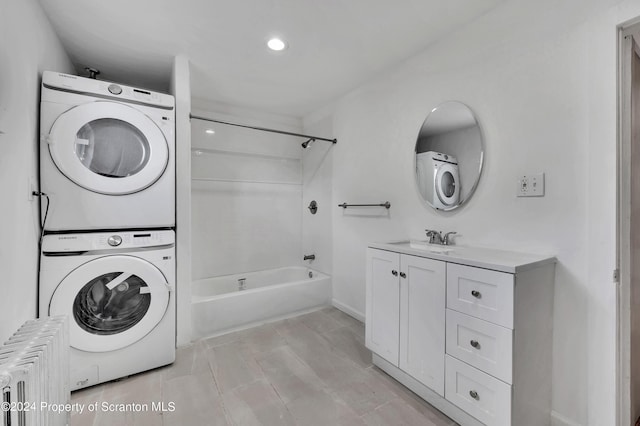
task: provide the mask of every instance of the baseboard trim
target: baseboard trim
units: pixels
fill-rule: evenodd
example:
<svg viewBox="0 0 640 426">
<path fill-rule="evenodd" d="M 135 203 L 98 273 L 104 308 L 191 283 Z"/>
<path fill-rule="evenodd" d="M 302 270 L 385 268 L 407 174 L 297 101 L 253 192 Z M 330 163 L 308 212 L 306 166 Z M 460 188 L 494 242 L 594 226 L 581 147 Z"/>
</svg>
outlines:
<svg viewBox="0 0 640 426">
<path fill-rule="evenodd" d="M 579 423 L 577 423 L 552 410 L 551 413 L 551 425 L 554 426 L 583 426 Z"/>
<path fill-rule="evenodd" d="M 390 363 L 374 353 L 372 353 L 372 358 L 373 364 L 388 374 L 437 409 L 461 425 L 470 426 L 485 426 L 480 422 L 432 390 Z"/>
<path fill-rule="evenodd" d="M 352 308 L 340 302 L 335 299 L 332 299 L 332 305 L 337 309 L 345 313 L 346 314 L 351 316 L 363 323 L 365 322 L 365 316 L 363 313 L 359 312 Z"/>
</svg>

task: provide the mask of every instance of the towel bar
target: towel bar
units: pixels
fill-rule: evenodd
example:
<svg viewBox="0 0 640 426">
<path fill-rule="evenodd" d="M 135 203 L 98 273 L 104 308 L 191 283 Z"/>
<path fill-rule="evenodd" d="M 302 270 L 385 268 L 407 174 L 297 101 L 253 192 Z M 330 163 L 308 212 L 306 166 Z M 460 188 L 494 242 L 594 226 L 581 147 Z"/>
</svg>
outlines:
<svg viewBox="0 0 640 426">
<path fill-rule="evenodd" d="M 386 202 L 379 204 L 347 204 L 346 202 L 338 205 L 338 207 L 341 207 L 345 209 L 348 207 L 384 207 L 388 210 L 391 206 L 390 201 L 386 201 Z"/>
</svg>

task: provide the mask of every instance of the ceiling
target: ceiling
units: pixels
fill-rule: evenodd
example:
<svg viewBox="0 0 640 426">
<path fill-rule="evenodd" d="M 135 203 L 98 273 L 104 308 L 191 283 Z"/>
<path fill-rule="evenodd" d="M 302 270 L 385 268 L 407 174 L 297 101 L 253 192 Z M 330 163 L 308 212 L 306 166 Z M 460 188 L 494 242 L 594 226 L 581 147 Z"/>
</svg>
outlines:
<svg viewBox="0 0 640 426">
<path fill-rule="evenodd" d="M 219 103 L 297 117 L 302 117 L 329 103 L 368 80 L 419 52 L 430 44 L 485 13 L 505 0 L 236 0 L 113 0 L 107 1 L 41 0 L 41 4 L 79 73 L 83 74 L 87 65 L 101 70 L 100 78 L 167 92 L 174 55 L 183 54 L 190 59 L 192 97 Z M 273 35 L 284 37 L 290 46 L 284 52 L 271 52 L 266 47 L 266 41 Z"/>
</svg>

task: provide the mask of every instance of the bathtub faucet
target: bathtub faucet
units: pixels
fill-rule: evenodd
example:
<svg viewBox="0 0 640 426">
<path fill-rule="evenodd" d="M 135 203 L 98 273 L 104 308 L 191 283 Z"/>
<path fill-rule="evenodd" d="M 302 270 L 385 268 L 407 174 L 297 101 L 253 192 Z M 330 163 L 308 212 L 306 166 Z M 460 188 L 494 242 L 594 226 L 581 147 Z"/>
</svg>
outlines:
<svg viewBox="0 0 640 426">
<path fill-rule="evenodd" d="M 315 260 L 315 254 L 312 254 L 308 255 L 304 255 L 303 261 L 304 259 L 304 261 L 309 260 Z"/>
</svg>

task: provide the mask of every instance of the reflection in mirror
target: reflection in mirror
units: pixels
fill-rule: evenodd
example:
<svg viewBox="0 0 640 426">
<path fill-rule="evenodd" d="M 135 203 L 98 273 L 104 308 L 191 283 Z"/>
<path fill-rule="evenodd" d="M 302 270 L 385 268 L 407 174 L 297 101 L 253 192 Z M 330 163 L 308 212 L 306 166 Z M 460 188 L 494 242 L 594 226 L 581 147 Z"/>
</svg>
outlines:
<svg viewBox="0 0 640 426">
<path fill-rule="evenodd" d="M 432 110 L 425 120 L 419 133 L 415 147 L 416 159 L 416 181 L 420 195 L 431 207 L 441 210 L 453 210 L 469 199 L 475 190 L 481 173 L 484 153 L 482 136 L 479 125 L 472 111 L 464 104 L 453 100 L 442 104 Z"/>
</svg>

